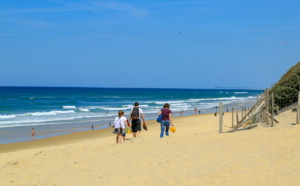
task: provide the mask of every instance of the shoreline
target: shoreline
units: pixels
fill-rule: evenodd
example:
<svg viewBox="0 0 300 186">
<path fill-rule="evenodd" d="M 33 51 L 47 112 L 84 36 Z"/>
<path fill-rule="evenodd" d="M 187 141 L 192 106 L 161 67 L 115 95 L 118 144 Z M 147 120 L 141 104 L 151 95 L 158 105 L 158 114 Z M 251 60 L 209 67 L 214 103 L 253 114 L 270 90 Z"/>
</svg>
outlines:
<svg viewBox="0 0 300 186">
<path fill-rule="evenodd" d="M 0 137 L 0 145 L 5 144 L 9 144 L 16 143 L 25 142 L 42 139 L 47 138 L 51 138 L 56 136 L 67 135 L 73 133 L 84 131 L 88 131 L 92 130 L 91 126 L 93 125 L 95 130 L 109 129 L 109 122 L 113 123 L 115 116 L 110 119 L 104 119 L 103 122 L 92 122 L 88 120 L 86 121 L 82 120 L 82 121 L 78 123 L 77 122 L 71 123 L 73 122 L 67 122 L 73 124 L 56 124 L 28 126 L 9 127 L 5 128 L 0 128 L 0 134 L 3 134 Z M 156 120 L 157 114 L 148 114 L 148 118 L 146 118 L 146 121 Z M 31 128 L 35 128 L 36 134 L 33 138 L 31 135 Z M 186 111 L 183 116 L 193 115 L 193 111 Z M 173 117 L 182 117 L 177 113 L 175 113 Z M 11 133 L 15 133 L 12 136 Z"/>
<path fill-rule="evenodd" d="M 95 121 L 94 122 L 87 120 L 88 121 L 80 120 L 80 122 L 73 121 L 75 122 L 68 121 L 69 124 L 50 124 L 46 125 L 24 126 L 14 127 L 0 128 L 0 134 L 3 134 L 0 137 L 0 145 L 4 144 L 8 144 L 26 142 L 39 139 L 50 138 L 57 136 L 66 135 L 77 132 L 84 131 L 90 131 L 93 124 L 95 130 L 100 130 L 109 128 L 109 122 L 113 122 L 115 116 L 109 119 L 107 118 L 102 121 L 103 122 Z M 187 110 L 181 115 L 175 111 L 173 117 L 180 117 L 193 115 L 196 113 L 192 110 Z M 216 112 L 214 111 L 219 111 L 219 109 L 212 108 L 210 109 L 201 109 L 201 115 L 206 114 L 212 114 Z M 146 118 L 146 122 L 156 120 L 157 114 L 155 113 L 147 113 Z M 31 128 L 35 128 L 36 132 L 35 138 L 31 136 Z M 253 105 L 253 102 L 246 103 L 245 104 L 249 106 Z M 224 108 L 224 112 L 227 113 L 226 108 Z M 229 108 L 228 112 L 232 112 Z M 240 112 L 240 107 L 237 107 L 239 110 Z M 196 115 L 199 114 L 197 110 Z M 226 107 L 230 108 L 230 105 Z"/>
<path fill-rule="evenodd" d="M 111 136 L 113 139 L 114 134 L 112 134 L 113 130 L 113 128 L 99 128 L 97 129 L 93 129 L 95 130 L 88 129 L 81 131 L 74 131 L 68 132 L 64 134 L 60 134 L 54 135 L 50 137 L 34 138 L 30 140 L 7 143 L 0 144 L 0 153 L 12 152 L 14 151 L 25 150 L 35 148 L 45 147 L 58 145 L 62 145 L 79 142 L 88 140 L 93 139 L 99 139 Z M 160 124 L 156 122 L 156 119 L 146 120 L 147 126 L 151 125 L 152 126 L 158 125 Z M 200 115 L 198 114 L 188 114 L 190 115 L 181 116 L 177 116 L 173 117 L 174 119 L 179 118 L 189 117 L 195 115 Z M 202 115 L 210 115 L 214 113 L 202 113 L 204 114 L 199 114 Z M 132 136 L 131 132 L 130 134 L 126 134 L 126 136 Z M 142 128 L 142 132 L 146 132 L 148 131 L 144 131 Z"/>
</svg>

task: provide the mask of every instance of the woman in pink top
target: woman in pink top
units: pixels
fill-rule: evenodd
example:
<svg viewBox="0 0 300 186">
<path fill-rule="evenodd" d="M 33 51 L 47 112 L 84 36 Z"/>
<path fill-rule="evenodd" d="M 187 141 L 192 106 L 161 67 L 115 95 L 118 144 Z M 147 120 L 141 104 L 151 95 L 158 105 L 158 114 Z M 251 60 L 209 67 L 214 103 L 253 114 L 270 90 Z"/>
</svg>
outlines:
<svg viewBox="0 0 300 186">
<path fill-rule="evenodd" d="M 163 138 L 164 134 L 165 131 L 167 137 L 168 135 L 169 137 L 169 131 L 170 123 L 173 127 L 174 126 L 172 122 L 172 111 L 168 108 L 171 106 L 167 103 L 165 103 L 163 109 L 160 110 L 158 114 L 158 115 L 163 114 L 162 120 L 161 123 L 161 129 L 160 138 Z"/>
</svg>

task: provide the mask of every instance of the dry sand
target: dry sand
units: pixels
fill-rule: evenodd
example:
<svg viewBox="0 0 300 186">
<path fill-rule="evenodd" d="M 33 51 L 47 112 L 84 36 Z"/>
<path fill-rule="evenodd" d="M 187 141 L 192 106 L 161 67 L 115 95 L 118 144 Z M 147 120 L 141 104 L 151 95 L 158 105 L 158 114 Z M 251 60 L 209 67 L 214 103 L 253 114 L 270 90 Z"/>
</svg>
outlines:
<svg viewBox="0 0 300 186">
<path fill-rule="evenodd" d="M 300 179 L 298 175 L 300 171 L 300 125 L 292 125 L 295 121 L 295 113 L 288 111 L 277 117 L 280 123 L 271 128 L 259 124 L 257 128 L 230 133 L 218 134 L 218 124 L 219 118 L 211 114 L 192 115 L 174 118 L 174 123 L 177 129 L 176 133 L 171 133 L 170 137 L 159 138 L 160 129 L 159 124 L 154 121 L 148 121 L 148 131 L 142 131 L 140 138 L 134 138 L 130 134 L 124 144 L 115 145 L 115 136 L 111 133 L 112 129 L 81 132 L 35 141 L 4 145 L 0 145 L 0 185 L 108 185 L 231 185 L 300 185 Z M 225 113 L 225 126 L 231 126 L 231 113 Z M 231 129 L 224 127 L 224 131 Z"/>
</svg>

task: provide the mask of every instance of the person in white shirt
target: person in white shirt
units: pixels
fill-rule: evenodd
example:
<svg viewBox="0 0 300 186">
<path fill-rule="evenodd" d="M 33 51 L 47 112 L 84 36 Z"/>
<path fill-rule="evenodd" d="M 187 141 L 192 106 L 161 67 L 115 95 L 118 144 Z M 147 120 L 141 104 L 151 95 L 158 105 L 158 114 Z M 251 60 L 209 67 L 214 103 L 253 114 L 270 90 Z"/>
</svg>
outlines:
<svg viewBox="0 0 300 186">
<path fill-rule="evenodd" d="M 146 126 L 145 118 L 143 112 L 141 108 L 139 108 L 139 104 L 140 103 L 136 102 L 135 101 L 133 109 L 131 110 L 131 114 L 129 120 L 130 121 L 131 119 L 132 126 L 131 124 L 132 128 L 132 132 L 134 137 L 136 137 L 140 135 L 141 129 L 141 122 L 140 117 L 143 121 L 143 126 Z"/>
<path fill-rule="evenodd" d="M 114 133 L 117 134 L 116 139 L 116 143 L 121 143 L 122 141 L 122 137 L 124 133 L 125 135 L 125 130 L 127 122 L 127 120 L 125 116 L 124 118 L 124 113 L 121 109 L 119 112 L 118 110 L 118 117 L 116 117 L 114 121 L 112 126 L 114 127 Z"/>
</svg>

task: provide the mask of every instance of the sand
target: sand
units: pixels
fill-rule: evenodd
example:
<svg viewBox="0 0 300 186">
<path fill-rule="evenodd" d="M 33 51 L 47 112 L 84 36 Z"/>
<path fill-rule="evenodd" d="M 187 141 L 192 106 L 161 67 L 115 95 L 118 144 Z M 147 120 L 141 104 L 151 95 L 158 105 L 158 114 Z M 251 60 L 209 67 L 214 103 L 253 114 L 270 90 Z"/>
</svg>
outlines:
<svg viewBox="0 0 300 186">
<path fill-rule="evenodd" d="M 147 121 L 149 131 L 142 131 L 141 136 L 136 138 L 131 135 L 127 135 L 128 139 L 124 144 L 115 144 L 115 136 L 111 133 L 113 129 L 79 132 L 62 136 L 28 142 L 4 145 L 0 145 L 0 185 L 127 185 L 244 185 L 300 185 L 300 179 L 299 173 L 300 169 L 300 134 L 300 125 L 292 125 L 295 121 L 295 113 L 287 111 L 276 118 L 281 122 L 273 127 L 265 127 L 260 123 L 256 128 L 230 133 L 218 133 L 219 118 L 211 114 L 205 114 L 175 117 L 174 122 L 177 129 L 176 133 L 171 133 L 169 137 L 159 138 L 160 129 L 159 124 L 154 121 Z M 231 113 L 225 113 L 223 131 L 231 130 Z"/>
</svg>

